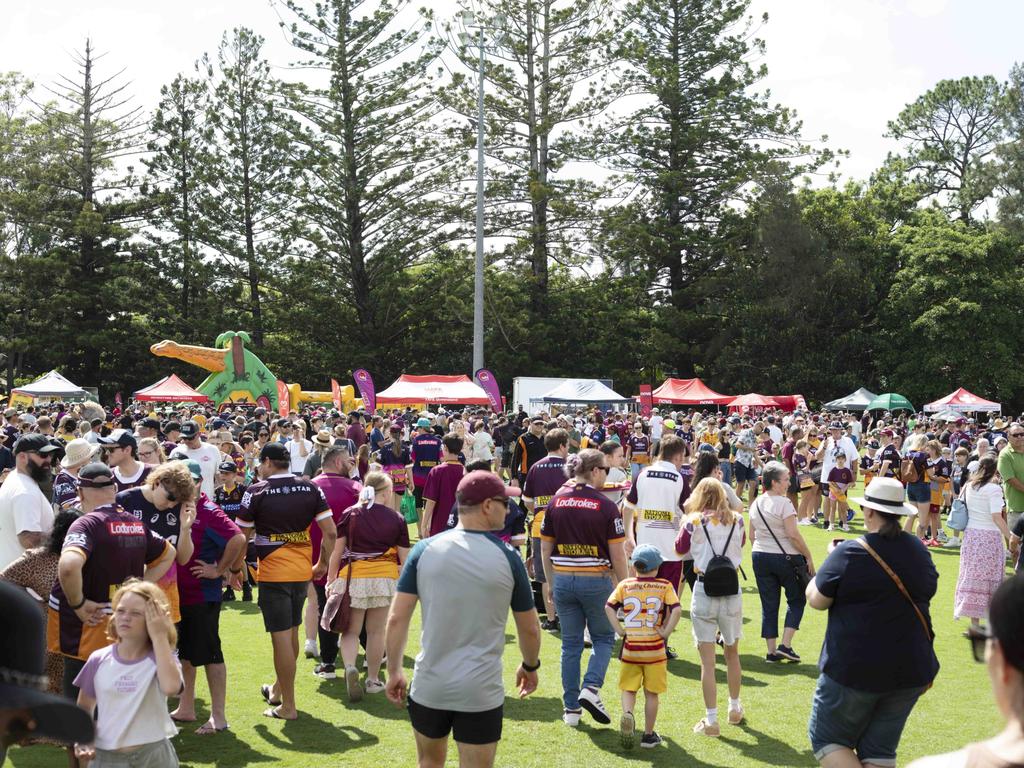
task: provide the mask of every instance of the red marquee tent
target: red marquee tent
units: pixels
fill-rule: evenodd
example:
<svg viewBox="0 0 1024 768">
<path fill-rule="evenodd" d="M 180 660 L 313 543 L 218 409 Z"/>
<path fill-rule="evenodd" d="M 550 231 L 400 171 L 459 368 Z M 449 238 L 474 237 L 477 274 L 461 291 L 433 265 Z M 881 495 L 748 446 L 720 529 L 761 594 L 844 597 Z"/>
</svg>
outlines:
<svg viewBox="0 0 1024 768">
<path fill-rule="evenodd" d="M 172 374 L 145 388 L 137 391 L 133 395 L 135 400 L 142 401 L 167 402 L 190 402 L 205 403 L 210 401 L 209 397 L 195 390 L 174 374 Z"/>
<path fill-rule="evenodd" d="M 654 404 L 699 405 L 727 405 L 734 397 L 723 395 L 712 390 L 699 378 L 685 379 L 668 378 L 664 383 L 652 392 L 652 399 Z"/>
<path fill-rule="evenodd" d="M 390 406 L 436 404 L 488 405 L 490 402 L 484 390 L 465 375 L 433 375 L 419 376 L 402 374 L 391 386 L 377 394 L 376 402 L 377 406 Z"/>
<path fill-rule="evenodd" d="M 943 398 L 927 404 L 923 407 L 925 412 L 936 412 L 946 410 L 953 410 L 959 412 L 988 411 L 996 411 L 1001 412 L 1001 404 L 984 399 L 972 393 L 961 387 Z"/>
<path fill-rule="evenodd" d="M 753 408 L 761 408 L 778 407 L 781 405 L 779 401 L 772 397 L 754 393 L 750 393 L 733 398 L 728 404 L 730 409 Z"/>
<path fill-rule="evenodd" d="M 807 405 L 805 400 L 801 394 L 794 395 L 778 395 L 768 396 L 778 402 L 779 406 L 783 411 L 790 412 L 798 409 L 807 410 Z"/>
</svg>

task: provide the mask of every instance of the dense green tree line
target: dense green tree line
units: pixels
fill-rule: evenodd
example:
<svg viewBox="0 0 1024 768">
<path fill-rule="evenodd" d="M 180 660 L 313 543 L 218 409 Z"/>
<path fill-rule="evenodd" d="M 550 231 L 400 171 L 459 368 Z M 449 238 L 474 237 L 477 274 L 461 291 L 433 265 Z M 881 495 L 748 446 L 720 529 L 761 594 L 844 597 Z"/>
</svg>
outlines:
<svg viewBox="0 0 1024 768">
<path fill-rule="evenodd" d="M 699 375 L 724 392 L 802 393 L 810 399 L 829 399 L 861 386 L 902 392 L 918 404 L 960 386 L 1024 407 L 1024 334 L 1017 333 L 1024 258 L 1024 68 L 940 82 L 892 118 L 887 131 L 901 146 L 869 179 L 822 183 L 840 152 L 803 135 L 798 115 L 771 100 L 763 85 L 768 55 L 746 0 L 478 0 L 476 19 L 503 17 L 502 29 L 485 31 L 487 198 L 486 361 L 507 388 L 515 375 L 611 376 L 624 393 L 671 375 Z M 17 73 L 0 74 L 0 345 L 9 378 L 18 379 L 56 367 L 106 398 L 143 386 L 172 368 L 194 383 L 198 372 L 149 355 L 148 344 L 163 338 L 208 345 L 224 329 L 248 329 L 258 352 L 280 377 L 318 390 L 364 366 L 384 385 L 401 372 L 467 372 L 471 361 L 477 28 L 417 10 L 410 0 L 281 0 L 279 12 L 295 51 L 291 70 L 271 69 L 260 36 L 240 25 L 163 87 L 150 114 L 120 74 L 105 70 L 90 40 L 55 84 L 33 84 Z"/>
</svg>

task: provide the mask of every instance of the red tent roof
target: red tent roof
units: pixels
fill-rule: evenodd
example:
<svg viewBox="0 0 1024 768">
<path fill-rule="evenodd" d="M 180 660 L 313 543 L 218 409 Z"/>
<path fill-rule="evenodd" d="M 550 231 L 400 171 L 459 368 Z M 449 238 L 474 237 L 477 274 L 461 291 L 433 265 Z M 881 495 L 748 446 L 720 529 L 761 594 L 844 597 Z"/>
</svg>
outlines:
<svg viewBox="0 0 1024 768">
<path fill-rule="evenodd" d="M 377 404 L 386 406 L 408 404 L 447 404 L 488 405 L 490 402 L 482 388 L 465 375 L 401 375 L 391 386 L 377 394 Z"/>
<path fill-rule="evenodd" d="M 194 389 L 174 374 L 172 374 L 155 383 L 134 393 L 134 399 L 141 401 L 176 402 L 209 402 L 210 398 Z"/>
<path fill-rule="evenodd" d="M 926 412 L 939 411 L 949 409 L 960 411 L 998 411 L 1002 409 L 999 403 L 987 400 L 976 395 L 961 387 L 948 395 L 924 406 Z"/>
<path fill-rule="evenodd" d="M 751 407 L 778 407 L 781 403 L 772 397 L 754 393 L 750 393 L 733 398 L 729 403 L 730 408 Z"/>
<path fill-rule="evenodd" d="M 732 396 L 723 395 L 712 390 L 699 378 L 685 379 L 668 378 L 664 383 L 652 392 L 653 404 L 706 405 L 726 405 L 732 400 Z"/>
</svg>

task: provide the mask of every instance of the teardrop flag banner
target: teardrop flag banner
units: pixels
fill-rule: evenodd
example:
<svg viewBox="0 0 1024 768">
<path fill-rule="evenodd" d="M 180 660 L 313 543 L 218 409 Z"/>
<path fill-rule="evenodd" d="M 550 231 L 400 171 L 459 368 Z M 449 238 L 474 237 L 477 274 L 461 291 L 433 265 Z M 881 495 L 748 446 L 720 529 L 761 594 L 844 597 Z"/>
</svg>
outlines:
<svg viewBox="0 0 1024 768">
<path fill-rule="evenodd" d="M 287 418 L 290 408 L 290 403 L 289 392 L 286 384 L 281 380 L 277 380 L 278 404 L 278 413 L 281 418 Z"/>
<path fill-rule="evenodd" d="M 474 377 L 485 392 L 490 402 L 493 411 L 496 413 L 502 412 L 502 397 L 494 374 L 487 369 L 481 368 L 475 372 Z"/>
<path fill-rule="evenodd" d="M 331 378 L 331 384 L 332 398 L 333 404 L 336 410 L 341 411 L 341 395 L 340 386 L 336 379 Z"/>
<path fill-rule="evenodd" d="M 376 410 L 376 392 L 374 383 L 371 375 L 364 369 L 357 369 L 353 374 L 355 382 L 360 394 L 364 407 L 367 412 L 373 414 Z"/>
</svg>

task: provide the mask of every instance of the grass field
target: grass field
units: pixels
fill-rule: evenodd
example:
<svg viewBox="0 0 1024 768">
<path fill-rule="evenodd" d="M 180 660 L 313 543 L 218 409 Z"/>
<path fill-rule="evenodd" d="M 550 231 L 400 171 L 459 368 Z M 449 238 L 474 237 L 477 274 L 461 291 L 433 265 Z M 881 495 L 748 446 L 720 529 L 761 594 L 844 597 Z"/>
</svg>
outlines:
<svg viewBox="0 0 1024 768">
<path fill-rule="evenodd" d="M 794 645 L 805 661 L 799 665 L 770 665 L 764 662 L 765 647 L 760 637 L 760 607 L 747 550 L 745 569 L 750 580 L 744 583 L 744 639 L 740 642 L 746 723 L 736 728 L 723 724 L 719 740 L 696 735 L 690 730 L 703 714 L 698 663 L 685 610 L 673 643 L 681 658 L 669 664 L 670 690 L 662 699 L 657 729 L 667 742 L 660 749 L 621 751 L 615 728 L 621 710 L 617 691 L 618 661 L 612 661 L 602 694 L 613 717 L 613 726 L 597 727 L 586 716 L 577 730 L 562 725 L 558 637 L 544 634 L 539 689 L 526 700 L 506 699 L 504 733 L 497 759 L 498 766 L 552 768 L 584 765 L 588 768 L 628 764 L 662 766 L 814 766 L 805 732 L 827 615 L 808 609 Z M 199 738 L 186 728 L 174 741 L 183 765 L 228 768 L 263 764 L 285 766 L 415 766 L 414 742 L 407 717 L 380 695 L 366 697 L 357 705 L 346 704 L 343 680 L 321 681 L 311 674 L 313 663 L 301 658 L 297 685 L 300 720 L 290 723 L 263 718 L 259 684 L 273 680 L 271 650 L 255 604 L 227 604 L 221 622 L 229 678 L 228 709 L 231 731 Z M 952 749 L 995 733 L 1001 727 L 984 666 L 972 661 L 967 643 L 961 636 L 967 623 L 952 620 L 952 602 L 960 556 L 951 549 L 932 554 L 940 573 L 939 591 L 931 607 L 937 637 L 936 648 L 942 667 L 934 687 L 920 699 L 904 733 L 899 760 L 901 766 L 918 756 Z M 52 747 L 14 748 L 9 757 L 16 768 L 66 765 L 62 754 Z M 505 665 L 506 689 L 512 690 L 513 673 L 519 659 L 510 620 Z M 832 533 L 801 527 L 819 564 Z M 198 706 L 200 722 L 208 716 L 208 695 L 200 673 Z M 726 711 L 725 671 L 719 654 L 719 711 Z M 418 611 L 408 653 L 414 656 L 418 643 Z M 454 747 L 449 754 L 449 765 L 457 765 Z M 861 532 L 857 519 L 851 537 Z"/>
</svg>

